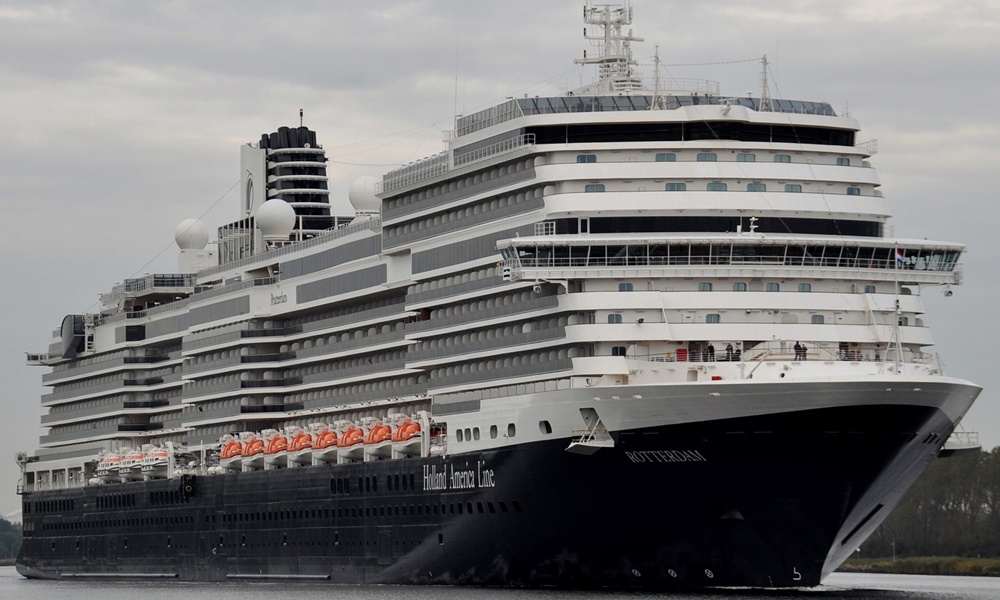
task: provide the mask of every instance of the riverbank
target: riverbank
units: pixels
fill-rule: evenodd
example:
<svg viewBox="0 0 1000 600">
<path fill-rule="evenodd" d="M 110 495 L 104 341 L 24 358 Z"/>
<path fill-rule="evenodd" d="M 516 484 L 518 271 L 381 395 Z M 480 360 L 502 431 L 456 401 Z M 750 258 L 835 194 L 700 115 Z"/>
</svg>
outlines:
<svg viewBox="0 0 1000 600">
<path fill-rule="evenodd" d="M 1000 578 L 1000 558 L 927 557 L 908 557 L 904 558 L 851 558 L 843 564 L 837 571 L 855 573 L 868 573 L 926 575 L 992 576 Z"/>
</svg>

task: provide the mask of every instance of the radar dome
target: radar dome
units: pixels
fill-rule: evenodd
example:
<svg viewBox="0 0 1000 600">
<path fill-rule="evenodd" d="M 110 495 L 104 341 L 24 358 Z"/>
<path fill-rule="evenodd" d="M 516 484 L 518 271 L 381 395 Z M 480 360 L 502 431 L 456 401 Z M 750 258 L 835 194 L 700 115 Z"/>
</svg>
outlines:
<svg viewBox="0 0 1000 600">
<path fill-rule="evenodd" d="M 263 203 L 257 210 L 255 218 L 257 227 L 262 233 L 265 241 L 280 241 L 287 240 L 295 225 L 296 215 L 294 209 L 285 201 L 278 199 L 272 199 Z"/>
<path fill-rule="evenodd" d="M 376 195 L 376 188 L 377 178 L 365 175 L 358 178 L 352 183 L 349 189 L 349 200 L 353 207 L 356 213 L 378 213 L 381 205 L 381 201 Z"/>
<path fill-rule="evenodd" d="M 175 231 L 175 241 L 178 247 L 182 250 L 202 250 L 207 246 L 209 239 L 209 235 L 207 227 L 198 219 L 186 219 L 179 224 Z"/>
</svg>

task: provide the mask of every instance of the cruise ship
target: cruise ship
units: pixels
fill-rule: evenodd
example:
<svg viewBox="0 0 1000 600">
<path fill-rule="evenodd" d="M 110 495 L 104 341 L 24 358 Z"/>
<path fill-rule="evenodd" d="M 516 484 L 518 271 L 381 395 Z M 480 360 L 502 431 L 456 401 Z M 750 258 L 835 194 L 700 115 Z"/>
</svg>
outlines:
<svg viewBox="0 0 1000 600">
<path fill-rule="evenodd" d="M 242 147 L 237 219 L 214 232 L 195 219 L 177 226 L 178 272 L 125 279 L 100 296 L 99 310 L 63 317 L 45 352 L 29 354 L 28 364 L 46 366 L 40 448 L 20 454 L 24 539 L 16 570 L 28 578 L 429 584 L 579 588 L 804 587 L 817 585 L 860 546 L 941 451 L 981 388 L 945 374 L 925 319 L 921 293 L 948 293 L 962 282 L 962 244 L 889 237 L 890 208 L 870 160 L 878 146 L 859 139 L 859 124 L 824 102 L 773 98 L 768 90 L 765 58 L 760 94 L 724 96 L 715 82 L 641 77 L 632 52 L 631 6 L 586 5 L 583 14 L 590 50 L 575 62 L 596 67 L 595 82 L 561 96 L 509 98 L 485 110 L 457 117 L 443 152 L 350 185 L 351 215 L 336 214 L 320 135 L 305 126 L 281 127 Z"/>
</svg>

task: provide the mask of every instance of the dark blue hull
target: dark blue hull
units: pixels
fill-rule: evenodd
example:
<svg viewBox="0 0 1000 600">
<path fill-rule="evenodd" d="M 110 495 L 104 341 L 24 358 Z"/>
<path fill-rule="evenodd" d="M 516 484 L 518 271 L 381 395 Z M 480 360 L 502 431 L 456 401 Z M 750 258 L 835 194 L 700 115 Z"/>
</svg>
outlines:
<svg viewBox="0 0 1000 600">
<path fill-rule="evenodd" d="M 25 538 L 17 563 L 18 572 L 29 577 L 163 577 L 197 581 L 313 579 L 338 583 L 589 587 L 812 586 L 843 561 L 886 515 L 936 454 L 953 425 L 941 411 L 929 407 L 873 404 L 644 429 L 614 434 L 616 445 L 588 456 L 565 451 L 568 439 L 519 445 L 497 451 L 437 458 L 393 460 L 32 492 L 23 495 Z"/>
</svg>

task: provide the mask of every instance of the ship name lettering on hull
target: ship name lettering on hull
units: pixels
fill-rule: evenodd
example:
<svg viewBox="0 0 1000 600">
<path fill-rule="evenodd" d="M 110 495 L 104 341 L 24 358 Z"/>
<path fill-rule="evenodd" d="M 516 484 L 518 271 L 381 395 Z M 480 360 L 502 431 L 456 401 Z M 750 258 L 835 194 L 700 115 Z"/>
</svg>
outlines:
<svg viewBox="0 0 1000 600">
<path fill-rule="evenodd" d="M 662 450 L 654 451 L 626 451 L 624 455 L 633 463 L 665 463 L 688 462 L 707 462 L 707 459 L 696 450 Z"/>
<path fill-rule="evenodd" d="M 423 465 L 423 490 L 430 490 L 469 489 L 492 488 L 496 486 L 495 474 L 493 470 L 485 467 L 485 461 L 477 461 L 475 468 L 469 468 L 468 462 L 463 466 L 466 468 L 457 469 L 452 465 L 445 464 L 439 472 L 437 465 Z"/>
</svg>

